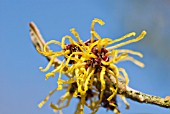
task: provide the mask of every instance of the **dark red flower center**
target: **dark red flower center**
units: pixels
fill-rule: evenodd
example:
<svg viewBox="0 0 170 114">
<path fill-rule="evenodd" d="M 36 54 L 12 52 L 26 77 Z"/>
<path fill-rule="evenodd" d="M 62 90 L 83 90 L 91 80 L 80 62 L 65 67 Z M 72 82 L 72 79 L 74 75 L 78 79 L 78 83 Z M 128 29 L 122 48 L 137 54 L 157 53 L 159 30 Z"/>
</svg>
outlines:
<svg viewBox="0 0 170 114">
<path fill-rule="evenodd" d="M 101 69 L 101 66 L 106 66 L 107 68 L 107 66 L 102 64 L 101 62 L 103 59 L 106 63 L 107 62 L 109 61 L 109 57 L 105 55 L 107 54 L 106 53 L 109 51 L 105 48 L 103 46 L 100 51 L 97 47 L 97 45 L 93 47 L 91 51 L 93 54 L 97 56 L 97 58 L 91 58 L 91 60 L 84 61 L 86 62 L 85 68 L 87 69 L 89 66 L 95 67 L 97 69 Z M 81 52 L 80 48 L 77 46 L 73 44 L 68 44 L 64 50 L 70 50 L 70 54 L 68 54 L 68 56 L 73 52 Z M 91 44 L 91 40 L 88 40 L 83 43 L 87 46 L 89 46 Z M 74 64 L 75 62 L 74 60 L 70 60 L 69 64 Z M 78 58 L 81 58 L 81 55 L 78 55 Z M 96 40 L 95 39 L 93 43 L 97 41 L 98 40 Z M 81 46 L 82 46 L 82 44 L 78 44 Z"/>
</svg>

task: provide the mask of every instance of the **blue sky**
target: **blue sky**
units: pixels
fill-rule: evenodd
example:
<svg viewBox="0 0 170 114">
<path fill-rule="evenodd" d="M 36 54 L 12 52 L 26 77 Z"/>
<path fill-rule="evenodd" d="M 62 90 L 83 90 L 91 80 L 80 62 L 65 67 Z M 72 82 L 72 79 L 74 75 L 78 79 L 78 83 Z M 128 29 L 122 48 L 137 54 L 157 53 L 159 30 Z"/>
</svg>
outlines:
<svg viewBox="0 0 170 114">
<path fill-rule="evenodd" d="M 52 110 L 49 106 L 49 102 L 56 102 L 57 100 L 63 93 L 62 91 L 55 93 L 43 108 L 39 109 L 37 105 L 50 91 L 56 87 L 56 79 L 50 79 L 45 82 L 45 74 L 39 71 L 39 66 L 45 66 L 47 63 L 46 59 L 44 58 L 36 52 L 31 42 L 29 34 L 29 28 L 28 24 L 32 21 L 36 23 L 46 41 L 53 39 L 60 41 L 63 35 L 72 35 L 68 30 L 74 26 L 79 33 L 81 38 L 86 41 L 90 36 L 90 26 L 92 19 L 97 18 L 104 20 L 106 24 L 103 26 L 96 25 L 96 29 L 101 36 L 106 37 L 117 38 L 127 33 L 134 31 L 138 34 L 143 30 L 147 31 L 147 36 L 141 41 L 125 47 L 131 49 L 142 52 L 144 55 L 144 59 L 136 58 L 145 63 L 145 68 L 142 69 L 129 62 L 125 62 L 122 67 L 126 68 L 130 78 L 130 87 L 142 91 L 142 92 L 163 97 L 170 94 L 170 72 L 169 74 L 170 66 L 170 45 L 169 47 L 170 40 L 169 36 L 170 32 L 170 7 L 169 9 L 170 2 L 166 0 L 164 2 L 151 0 L 140 1 L 132 0 L 125 1 L 111 0 L 58 0 L 49 0 L 51 1 L 43 0 L 0 0 L 0 50 L 1 54 L 0 59 L 0 73 L 1 71 L 0 80 L 0 114 L 53 114 Z M 131 106 L 129 110 L 125 110 L 125 106 L 120 99 L 118 103 L 123 114 L 168 114 L 170 110 L 156 106 L 147 104 L 142 104 L 129 100 L 128 100 Z M 74 113 L 77 100 L 73 100 L 68 108 L 63 111 L 64 113 Z M 107 112 L 102 107 L 96 114 L 101 114 Z M 89 109 L 85 109 L 85 113 L 89 113 Z M 108 110 L 107 114 L 112 114 L 112 112 Z"/>
</svg>

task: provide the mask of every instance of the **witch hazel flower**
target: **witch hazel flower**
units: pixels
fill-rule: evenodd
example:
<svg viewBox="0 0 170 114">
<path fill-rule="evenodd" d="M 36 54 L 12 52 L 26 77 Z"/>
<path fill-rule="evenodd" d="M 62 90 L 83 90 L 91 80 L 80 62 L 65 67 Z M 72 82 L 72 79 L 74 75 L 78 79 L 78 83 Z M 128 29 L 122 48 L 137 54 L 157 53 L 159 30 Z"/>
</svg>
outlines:
<svg viewBox="0 0 170 114">
<path fill-rule="evenodd" d="M 46 81 L 51 77 L 56 77 L 58 86 L 46 96 L 46 98 L 38 105 L 40 108 L 45 104 L 52 94 L 57 91 L 65 89 L 66 93 L 62 96 L 56 104 L 51 103 L 50 106 L 56 111 L 60 111 L 64 108 L 68 107 L 72 98 L 74 97 L 80 99 L 76 109 L 75 114 L 83 114 L 85 106 L 92 110 L 92 113 L 96 113 L 100 107 L 104 107 L 108 110 L 112 110 L 118 114 L 120 113 L 117 106 L 117 102 L 116 97 L 117 97 L 118 85 L 119 81 L 121 81 L 128 85 L 129 81 L 128 75 L 125 69 L 117 66 L 118 63 L 124 61 L 130 61 L 139 66 L 144 68 L 144 64 L 131 56 L 131 55 L 135 55 L 140 57 L 144 56 L 139 52 L 127 49 L 119 49 L 119 48 L 132 43 L 137 42 L 143 39 L 146 34 L 146 31 L 142 31 L 140 35 L 135 38 L 126 40 L 128 38 L 136 35 L 136 33 L 134 32 L 129 33 L 117 39 L 107 38 L 103 38 L 95 31 L 94 26 L 97 23 L 101 25 L 106 24 L 100 19 L 96 18 L 92 21 L 91 28 L 91 38 L 86 41 L 82 41 L 78 33 L 75 28 L 70 29 L 70 31 L 77 40 L 74 40 L 71 36 L 67 35 L 63 37 L 61 42 L 54 40 L 52 40 L 46 43 L 45 44 L 42 49 L 37 47 L 37 51 L 44 56 L 50 57 L 49 62 L 45 68 L 40 67 L 41 72 L 46 72 Z M 60 64 L 56 65 L 52 71 L 49 71 L 50 67 L 55 64 L 55 59 L 60 56 L 63 56 L 64 58 Z M 54 51 L 48 48 L 50 44 L 55 44 L 61 47 L 63 49 L 60 51 Z M 128 107 L 129 105 L 123 95 L 119 95 Z M 65 40 L 68 39 L 70 43 L 66 45 Z M 59 72 L 59 76 L 54 75 Z M 66 78 L 62 78 L 63 76 L 67 76 L 67 80 Z M 62 74 L 70 74 L 68 75 L 64 75 Z"/>
</svg>

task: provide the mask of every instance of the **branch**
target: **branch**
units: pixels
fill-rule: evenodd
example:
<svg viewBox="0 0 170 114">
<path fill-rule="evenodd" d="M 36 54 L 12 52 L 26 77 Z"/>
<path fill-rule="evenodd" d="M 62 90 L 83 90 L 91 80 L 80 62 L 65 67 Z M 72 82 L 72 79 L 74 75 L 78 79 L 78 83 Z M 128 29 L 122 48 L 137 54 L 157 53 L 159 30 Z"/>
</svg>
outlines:
<svg viewBox="0 0 170 114">
<path fill-rule="evenodd" d="M 160 97 L 147 94 L 141 92 L 133 89 L 128 86 L 124 83 L 119 81 L 118 87 L 119 91 L 118 89 L 118 94 L 124 94 L 126 98 L 130 98 L 132 100 L 142 103 L 152 104 L 157 105 L 161 107 L 170 108 L 170 96 L 165 96 L 167 97 L 163 98 Z"/>
<path fill-rule="evenodd" d="M 132 100 L 142 103 L 152 104 L 157 105 L 161 107 L 170 108 L 170 96 L 168 96 L 164 98 L 163 98 L 156 96 L 149 95 L 138 91 L 131 88 L 124 83 L 120 81 L 119 80 L 118 87 L 118 94 L 123 95 L 125 95 L 125 97 L 130 98 Z M 45 42 L 36 26 L 35 25 L 35 24 L 31 22 L 29 25 L 30 27 L 30 32 L 32 43 L 33 43 L 35 47 L 37 47 L 41 50 L 43 50 L 43 48 L 45 44 Z M 54 67 L 56 67 L 60 65 L 61 63 L 61 61 L 56 58 L 54 61 Z M 66 76 L 71 77 L 72 77 L 71 74 L 67 73 L 65 73 Z M 45 57 L 49 60 L 52 58 L 49 56 L 47 57 Z M 47 50 L 49 50 L 49 47 L 47 47 Z M 68 69 L 64 69 L 65 72 Z M 114 81 L 113 82 L 114 84 Z"/>
</svg>

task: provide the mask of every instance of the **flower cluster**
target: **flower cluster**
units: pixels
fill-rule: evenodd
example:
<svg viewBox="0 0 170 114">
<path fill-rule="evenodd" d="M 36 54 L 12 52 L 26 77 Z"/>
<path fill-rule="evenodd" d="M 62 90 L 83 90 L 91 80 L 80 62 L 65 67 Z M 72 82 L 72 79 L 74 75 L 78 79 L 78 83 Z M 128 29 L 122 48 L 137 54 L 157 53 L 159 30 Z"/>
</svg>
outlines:
<svg viewBox="0 0 170 114">
<path fill-rule="evenodd" d="M 59 72 L 58 80 L 57 82 L 58 86 L 52 91 L 49 94 L 39 105 L 39 107 L 42 107 L 53 93 L 59 90 L 66 89 L 66 93 L 61 97 L 57 104 L 50 103 L 50 105 L 55 111 L 60 110 L 60 111 L 65 107 L 69 106 L 70 100 L 74 97 L 79 98 L 79 102 L 77 105 L 76 114 L 83 114 L 84 106 L 86 106 L 91 109 L 93 113 L 97 112 L 100 106 L 112 110 L 116 113 L 120 113 L 117 107 L 116 98 L 117 93 L 118 89 L 118 85 L 119 81 L 122 81 L 128 85 L 129 80 L 125 69 L 117 67 L 117 63 L 127 60 L 131 61 L 141 67 L 145 65 L 129 55 L 136 55 L 142 58 L 142 54 L 138 52 L 126 49 L 118 49 L 118 48 L 131 43 L 136 42 L 144 38 L 147 32 L 143 31 L 138 37 L 122 42 L 120 42 L 128 38 L 137 34 L 134 32 L 127 34 L 120 38 L 114 40 L 110 38 L 101 38 L 99 34 L 95 31 L 94 27 L 95 23 L 99 23 L 100 25 L 104 25 L 103 21 L 97 18 L 92 21 L 91 28 L 91 38 L 84 42 L 80 39 L 78 32 L 73 28 L 69 30 L 75 37 L 77 40 L 76 42 L 72 37 L 67 35 L 63 37 L 61 42 L 56 41 L 52 40 L 46 43 L 43 50 L 37 49 L 39 53 L 45 56 L 50 56 L 51 58 L 48 64 L 45 68 L 40 67 L 40 70 L 44 72 L 48 71 L 49 69 L 54 63 L 55 58 L 60 56 L 64 56 L 64 60 L 59 65 L 55 67 L 55 69 L 51 71 L 46 74 L 46 78 L 47 80 L 50 76 L 54 77 L 57 72 Z M 62 50 L 58 52 L 54 52 L 53 50 L 47 50 L 48 44 L 56 44 L 61 46 Z M 62 74 L 70 74 L 67 80 L 62 78 Z M 128 105 L 123 95 L 119 96 L 122 98 L 126 105 Z M 65 39 L 69 40 L 70 44 L 65 44 Z M 116 44 L 109 47 L 107 47 L 112 44 Z"/>
</svg>

